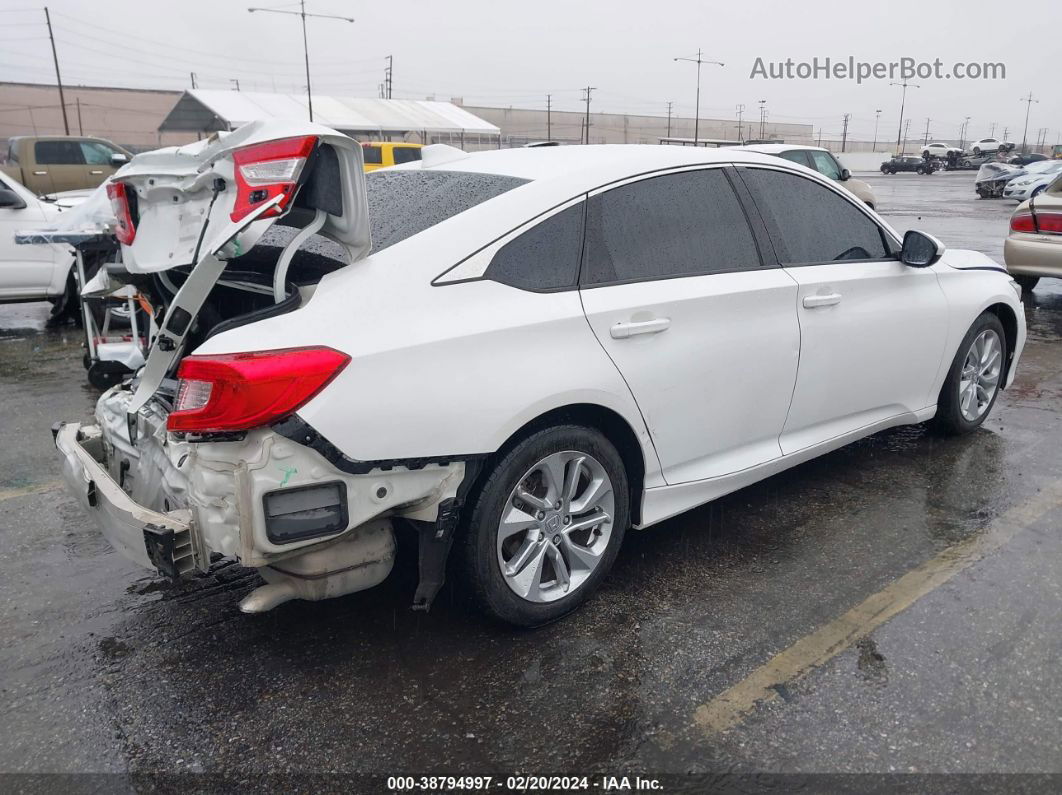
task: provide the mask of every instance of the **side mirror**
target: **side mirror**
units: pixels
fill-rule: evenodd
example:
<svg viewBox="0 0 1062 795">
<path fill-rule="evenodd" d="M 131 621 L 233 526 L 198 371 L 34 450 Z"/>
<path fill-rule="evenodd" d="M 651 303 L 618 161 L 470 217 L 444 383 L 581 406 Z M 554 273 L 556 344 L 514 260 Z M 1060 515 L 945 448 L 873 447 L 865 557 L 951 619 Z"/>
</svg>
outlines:
<svg viewBox="0 0 1062 795">
<path fill-rule="evenodd" d="M 916 230 L 908 230 L 904 236 L 900 256 L 900 261 L 911 267 L 927 267 L 932 265 L 940 259 L 945 250 L 943 244 L 933 236 Z"/>
<path fill-rule="evenodd" d="M 128 156 L 122 153 L 113 153 L 110 158 L 110 164 L 114 166 L 120 166 L 125 164 L 129 162 Z"/>
<path fill-rule="evenodd" d="M 848 181 L 851 177 L 851 171 L 847 168 L 842 168 L 840 175 L 840 181 Z"/>
<path fill-rule="evenodd" d="M 0 208 L 15 209 L 23 209 L 27 207 L 25 200 L 18 194 L 13 191 L 8 189 L 0 188 Z"/>
</svg>

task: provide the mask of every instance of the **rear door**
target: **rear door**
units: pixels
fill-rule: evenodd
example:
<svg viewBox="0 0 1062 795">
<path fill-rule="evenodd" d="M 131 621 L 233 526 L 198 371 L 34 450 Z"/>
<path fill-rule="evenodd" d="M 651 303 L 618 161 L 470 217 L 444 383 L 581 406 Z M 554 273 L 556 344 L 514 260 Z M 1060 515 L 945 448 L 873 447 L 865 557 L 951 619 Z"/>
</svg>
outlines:
<svg viewBox="0 0 1062 795">
<path fill-rule="evenodd" d="M 655 444 L 666 482 L 673 484 L 721 476 L 780 457 L 778 435 L 782 430 L 796 375 L 800 339 L 795 310 L 796 284 L 782 269 L 764 265 L 759 249 L 767 243 L 755 235 L 725 167 L 681 171 L 643 178 L 593 194 L 588 201 L 581 283 L 582 304 L 594 333 L 631 388 Z"/>
<path fill-rule="evenodd" d="M 799 317 L 801 347 L 799 371 L 791 406 L 779 444 L 785 455 L 892 417 L 926 408 L 936 400 L 930 392 L 944 353 L 948 313 L 944 295 L 933 269 L 907 267 L 896 258 L 897 244 L 866 209 L 832 187 L 796 173 L 762 167 L 739 168 L 768 227 L 778 257 L 787 273 L 800 284 L 795 308 Z"/>
<path fill-rule="evenodd" d="M 50 193 L 88 187 L 88 170 L 79 141 L 67 139 L 46 139 L 36 141 L 33 146 L 35 163 L 25 177 L 33 183 L 31 189 L 39 193 Z M 23 164 L 24 174 L 28 165 Z"/>
</svg>

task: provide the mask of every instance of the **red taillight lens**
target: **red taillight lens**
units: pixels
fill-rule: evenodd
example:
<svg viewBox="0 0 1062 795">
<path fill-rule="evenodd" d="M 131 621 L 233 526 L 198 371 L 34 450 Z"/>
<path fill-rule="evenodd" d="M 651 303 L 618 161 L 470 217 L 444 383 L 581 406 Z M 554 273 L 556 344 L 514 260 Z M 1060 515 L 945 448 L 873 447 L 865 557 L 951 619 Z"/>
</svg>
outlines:
<svg viewBox="0 0 1062 795">
<path fill-rule="evenodd" d="M 1031 213 L 1025 212 L 1013 215 L 1010 221 L 1010 230 L 1014 232 L 1024 232 L 1033 233 L 1036 231 L 1035 222 Z"/>
<path fill-rule="evenodd" d="M 115 231 L 115 236 L 121 244 L 130 245 L 134 241 L 136 232 L 131 210 L 127 184 L 120 182 L 112 182 L 107 185 L 106 191 L 117 220 L 117 225 Z"/>
<path fill-rule="evenodd" d="M 346 366 L 351 357 L 330 348 L 315 347 L 220 355 L 187 356 L 178 369 L 180 382 L 175 410 L 168 416 L 167 427 L 171 432 L 221 432 L 246 430 L 265 425 L 291 414 L 310 400 Z"/>
<path fill-rule="evenodd" d="M 281 215 L 293 196 L 307 159 L 318 141 L 317 136 L 306 136 L 266 142 L 238 149 L 233 152 L 237 190 L 236 200 L 230 216 L 231 220 L 238 221 L 246 216 L 260 204 L 277 196 L 283 197 L 278 205 L 264 213 L 262 217 Z"/>
<path fill-rule="evenodd" d="M 1036 214 L 1037 225 L 1040 233 L 1053 234 L 1062 234 L 1062 213 L 1053 211 L 1051 212 L 1037 211 Z"/>
</svg>

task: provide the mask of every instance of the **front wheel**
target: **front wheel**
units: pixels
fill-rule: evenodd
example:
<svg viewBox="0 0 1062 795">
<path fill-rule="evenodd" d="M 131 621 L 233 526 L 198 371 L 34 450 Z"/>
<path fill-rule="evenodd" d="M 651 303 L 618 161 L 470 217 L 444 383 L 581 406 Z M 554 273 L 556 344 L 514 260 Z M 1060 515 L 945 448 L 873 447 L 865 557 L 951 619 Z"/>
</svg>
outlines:
<svg viewBox="0 0 1062 795">
<path fill-rule="evenodd" d="M 1002 324 L 997 316 L 986 311 L 977 318 L 960 345 L 939 395 L 935 422 L 938 428 L 949 435 L 967 433 L 979 428 L 991 411 L 1002 383 L 1004 366 L 1007 359 L 1006 338 Z"/>
<path fill-rule="evenodd" d="M 477 605 L 490 615 L 519 626 L 532 627 L 552 621 L 574 610 L 595 590 L 610 569 L 620 548 L 629 517 L 629 492 L 624 464 L 614 445 L 596 429 L 567 424 L 539 431 L 522 440 L 495 462 L 466 510 L 463 530 L 465 572 Z"/>
</svg>

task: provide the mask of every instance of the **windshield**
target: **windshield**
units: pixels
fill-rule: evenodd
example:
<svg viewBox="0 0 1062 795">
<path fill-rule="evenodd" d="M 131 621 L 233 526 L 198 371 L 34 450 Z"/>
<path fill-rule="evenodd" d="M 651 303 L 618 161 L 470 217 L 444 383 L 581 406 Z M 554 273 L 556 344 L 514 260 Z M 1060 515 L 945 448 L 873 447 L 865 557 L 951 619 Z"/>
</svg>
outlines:
<svg viewBox="0 0 1062 795">
<path fill-rule="evenodd" d="M 373 252 L 378 252 L 441 222 L 527 182 L 528 180 L 508 176 L 455 171 L 381 170 L 366 175 Z"/>
</svg>

